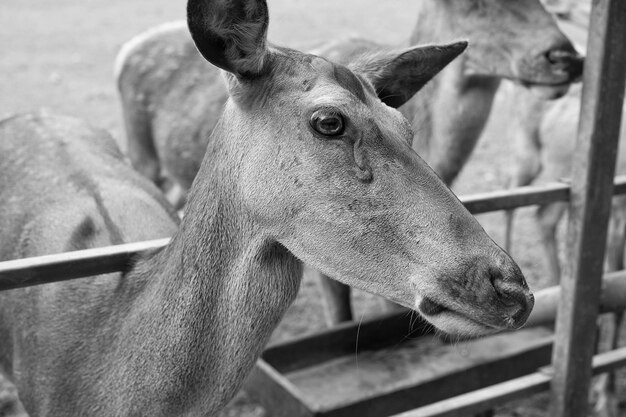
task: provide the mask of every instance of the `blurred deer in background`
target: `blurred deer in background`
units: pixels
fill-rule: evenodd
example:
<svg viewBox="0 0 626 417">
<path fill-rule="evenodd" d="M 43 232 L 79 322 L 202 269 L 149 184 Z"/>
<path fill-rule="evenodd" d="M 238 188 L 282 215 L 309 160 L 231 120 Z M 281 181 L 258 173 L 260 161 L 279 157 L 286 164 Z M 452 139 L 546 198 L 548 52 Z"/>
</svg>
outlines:
<svg viewBox="0 0 626 417">
<path fill-rule="evenodd" d="M 401 108 L 402 113 L 411 121 L 416 137 L 410 139 L 414 148 L 448 185 L 453 181 L 473 150 L 489 116 L 494 96 L 502 79 L 512 79 L 544 95 L 555 97 L 565 93 L 570 83 L 578 79 L 582 70 L 582 59 L 556 25 L 552 17 L 537 0 L 423 0 L 414 31 L 409 41 L 410 46 L 467 37 L 472 42 L 468 52 L 444 70 L 415 97 L 404 105 L 405 96 L 395 98 L 384 91 L 380 92 L 388 105 Z M 208 139 L 228 95 L 217 70 L 208 66 L 195 50 L 192 41 L 180 23 L 170 23 L 141 34 L 123 46 L 116 61 L 116 75 L 121 97 L 128 138 L 129 151 L 134 166 L 163 189 L 174 204 L 181 207 L 207 147 Z M 348 64 L 363 54 L 391 49 L 364 39 L 350 38 L 329 43 L 313 51 L 341 63 Z M 352 319 L 349 288 L 324 277 L 321 282 L 325 295 L 327 321 L 331 324 Z"/>
<path fill-rule="evenodd" d="M 529 94 L 521 89 L 515 92 L 519 111 L 514 119 L 515 125 L 511 130 L 514 134 L 515 154 L 515 161 L 510 183 L 510 187 L 518 187 L 540 182 L 544 183 L 549 182 L 570 180 L 576 141 L 580 108 L 580 95 L 581 89 L 578 85 L 564 97 L 553 102 L 547 102 Z M 558 202 L 539 207 L 536 213 L 536 217 L 545 251 L 551 285 L 558 285 L 561 275 L 557 237 L 557 225 L 568 209 L 568 202 Z M 623 269 L 623 257 L 626 220 L 626 196 L 614 196 L 607 243 L 607 267 L 610 271 Z M 626 149 L 622 144 L 626 137 L 626 132 L 623 123 L 616 169 L 616 174 L 626 174 Z M 514 211 L 506 211 L 505 248 L 510 251 L 512 244 L 512 228 Z"/>
<path fill-rule="evenodd" d="M 511 119 L 515 157 L 509 186 L 516 187 L 542 182 L 566 181 L 570 178 L 575 151 L 582 87 L 577 86 L 561 99 L 550 103 L 517 87 L 511 91 L 516 100 L 515 113 Z M 545 251 L 550 285 L 559 285 L 561 274 L 557 229 L 560 221 L 568 210 L 568 203 L 560 202 L 538 207 L 535 214 L 542 243 Z M 607 232 L 607 242 L 604 267 L 607 272 L 624 269 L 624 252 L 626 244 L 626 196 L 615 196 L 612 202 L 612 209 Z M 561 21 L 569 25 L 569 32 L 581 42 L 580 49 L 585 47 L 591 2 L 587 0 L 561 0 L 547 3 L 554 3 Z M 615 374 L 601 374 L 592 388 L 595 417 L 616 417 L 620 415 L 620 407 L 616 393 Z M 597 348 L 601 353 L 618 347 L 623 319 L 623 313 L 600 315 Z M 616 174 L 626 174 L 626 126 L 624 122 L 624 110 L 617 157 Z M 514 211 L 506 211 L 505 248 L 510 252 L 512 244 Z"/>
<path fill-rule="evenodd" d="M 420 154 L 432 154 L 431 164 L 447 184 L 453 181 L 471 152 L 488 118 L 494 94 L 502 78 L 516 80 L 527 86 L 545 90 L 546 94 L 558 96 L 566 91 L 569 83 L 579 78 L 582 70 L 582 60 L 538 0 L 506 1 L 488 0 L 427 0 L 422 2 L 417 24 L 408 44 L 414 45 L 467 37 L 472 45 L 463 58 L 444 71 L 424 90 L 424 94 L 402 107 L 402 111 L 413 123 L 414 128 L 427 131 L 414 146 Z M 128 138 L 129 150 L 134 167 L 167 191 L 179 184 L 185 191 L 191 185 L 206 149 L 209 137 L 228 95 L 217 70 L 206 63 L 197 52 L 182 22 L 172 22 L 149 30 L 126 43 L 116 58 L 115 73 L 121 97 Z M 313 51 L 345 63 L 363 53 L 389 48 L 364 39 L 351 38 L 329 43 Z M 182 200 L 174 200 L 174 204 L 180 206 Z"/>
<path fill-rule="evenodd" d="M 563 98 L 550 102 L 541 99 L 519 88 L 514 92 L 516 99 L 516 116 L 512 119 L 515 148 L 515 159 L 510 186 L 517 187 L 531 184 L 569 180 L 575 155 L 576 141 L 581 100 L 581 86 L 575 86 Z M 557 227 L 568 209 L 568 202 L 557 202 L 538 207 L 535 214 L 539 232 L 546 256 L 550 285 L 558 285 L 561 277 L 561 270 L 557 237 Z M 626 196 L 620 195 L 613 198 L 611 215 L 608 227 L 605 263 L 605 271 L 624 270 L 624 253 L 626 246 Z M 613 378 L 603 375 L 594 386 L 596 397 L 596 415 L 618 417 L 618 407 L 614 392 L 615 388 Z M 623 318 L 623 313 L 602 316 L 599 346 L 600 352 L 616 348 L 619 338 L 619 331 Z M 620 141 L 617 157 L 616 174 L 626 174 L 626 123 L 622 122 Z M 506 211 L 505 249 L 511 252 L 514 211 Z M 621 117 L 623 121 L 626 109 Z"/>
<path fill-rule="evenodd" d="M 225 71 L 230 96 L 212 134 L 207 155 L 190 190 L 185 215 L 181 222 L 152 183 L 128 167 L 110 135 L 74 119 L 42 114 L 15 116 L 0 123 L 0 170 L 6 180 L 0 183 L 0 259 L 5 260 L 174 235 L 166 248 L 138 256 L 127 272 L 0 292 L 0 366 L 16 383 L 21 401 L 32 416 L 165 416 L 214 415 L 236 392 L 299 288 L 303 261 L 347 284 L 367 290 L 419 311 L 430 322 L 447 333 L 480 334 L 521 327 L 533 307 L 533 298 L 517 265 L 486 233 L 430 168 L 408 145 L 413 134 L 406 118 L 380 100 L 408 98 L 467 47 L 465 41 L 441 46 L 414 47 L 362 57 L 349 68 L 316 56 L 267 44 L 268 11 L 265 1 L 188 0 L 188 24 L 196 46 L 207 60 Z"/>
<path fill-rule="evenodd" d="M 582 86 L 575 86 L 561 99 L 549 101 L 516 86 L 510 85 L 506 92 L 515 102 L 510 114 L 504 115 L 511 125 L 510 132 L 515 151 L 509 183 L 510 188 L 526 186 L 536 181 L 547 182 L 562 181 L 570 177 L 576 142 Z M 561 274 L 556 236 L 558 223 L 567 210 L 568 203 L 562 202 L 539 207 L 536 213 L 541 239 L 545 249 L 550 285 L 558 285 Z M 547 7 L 553 7 L 558 11 L 566 12 L 561 22 L 573 23 L 574 36 L 582 42 L 586 41 L 586 34 L 589 17 L 590 2 L 585 0 L 543 0 Z M 607 267 L 611 270 L 622 269 L 618 242 L 622 239 L 617 232 L 622 202 L 620 196 L 613 199 L 613 216 L 610 221 L 608 251 L 616 251 L 607 258 Z M 505 249 L 510 252 L 512 245 L 514 210 L 505 212 Z M 616 167 L 616 173 L 624 172 L 625 156 L 620 153 Z M 584 50 L 585 44 L 577 47 Z"/>
</svg>

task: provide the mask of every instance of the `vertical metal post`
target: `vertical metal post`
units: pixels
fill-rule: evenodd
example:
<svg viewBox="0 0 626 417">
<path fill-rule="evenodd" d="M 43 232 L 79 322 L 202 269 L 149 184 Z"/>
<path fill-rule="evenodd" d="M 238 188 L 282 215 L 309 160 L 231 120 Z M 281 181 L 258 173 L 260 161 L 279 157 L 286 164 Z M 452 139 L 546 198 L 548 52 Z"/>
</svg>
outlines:
<svg viewBox="0 0 626 417">
<path fill-rule="evenodd" d="M 573 163 L 570 217 L 568 228 L 568 257 L 570 264 L 561 283 L 563 292 L 558 311 L 553 359 L 555 373 L 552 385 L 552 415 L 556 417 L 587 417 L 588 407 L 587 401 L 591 374 L 591 359 L 593 355 L 603 262 L 611 200 L 617 146 L 623 101 L 626 70 L 626 0 L 593 0 L 585 66 L 581 113 L 577 143 L 577 150 Z"/>
</svg>

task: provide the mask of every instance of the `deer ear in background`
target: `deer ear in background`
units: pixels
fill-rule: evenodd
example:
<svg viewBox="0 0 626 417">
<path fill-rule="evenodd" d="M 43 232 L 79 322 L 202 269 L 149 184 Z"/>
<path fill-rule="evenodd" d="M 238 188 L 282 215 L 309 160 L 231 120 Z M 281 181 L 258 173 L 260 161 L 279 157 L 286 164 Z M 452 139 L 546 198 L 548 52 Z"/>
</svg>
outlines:
<svg viewBox="0 0 626 417">
<path fill-rule="evenodd" d="M 352 69 L 366 76 L 372 83 L 380 99 L 390 107 L 398 108 L 404 104 L 430 80 L 447 65 L 465 50 L 468 45 L 466 40 L 446 45 L 438 45 L 414 47 L 400 52 L 378 52 L 362 56 L 350 65 Z"/>
</svg>

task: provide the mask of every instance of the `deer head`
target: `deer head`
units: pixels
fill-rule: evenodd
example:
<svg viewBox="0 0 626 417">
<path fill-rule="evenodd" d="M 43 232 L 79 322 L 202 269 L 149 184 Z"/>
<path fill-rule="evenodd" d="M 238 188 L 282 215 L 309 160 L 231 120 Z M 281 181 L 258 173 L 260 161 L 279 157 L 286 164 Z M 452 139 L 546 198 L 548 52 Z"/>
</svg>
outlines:
<svg viewBox="0 0 626 417">
<path fill-rule="evenodd" d="M 269 45 L 266 39 L 268 19 L 266 1 L 190 1 L 188 8 L 189 29 L 200 52 L 209 61 L 225 70 L 230 97 L 220 122 L 213 133 L 207 154 L 190 196 L 188 210 L 198 210 L 199 193 L 209 190 L 208 181 L 220 174 L 237 208 L 245 213 L 246 224 L 265 239 L 283 246 L 294 256 L 342 282 L 380 295 L 417 310 L 442 330 L 454 333 L 484 333 L 504 328 L 521 326 L 533 306 L 532 297 L 517 265 L 486 234 L 465 208 L 409 145 L 413 134 L 407 121 L 392 107 L 401 105 L 466 47 L 465 41 L 441 46 L 415 47 L 393 53 L 377 54 L 362 58 L 348 68 L 314 55 Z M 215 162 L 228 160 L 232 169 Z"/>
<path fill-rule="evenodd" d="M 570 83 L 579 79 L 582 73 L 583 59 L 576 51 L 571 43 L 558 28 L 553 18 L 545 9 L 538 0 L 426 0 L 422 5 L 427 12 L 421 14 L 425 17 L 416 27 L 416 32 L 427 30 L 434 25 L 445 25 L 446 32 L 468 38 L 472 44 L 465 56 L 467 71 L 474 74 L 491 76 L 495 75 L 513 80 L 530 87 L 535 87 L 548 95 L 559 96 L 565 93 Z"/>
</svg>

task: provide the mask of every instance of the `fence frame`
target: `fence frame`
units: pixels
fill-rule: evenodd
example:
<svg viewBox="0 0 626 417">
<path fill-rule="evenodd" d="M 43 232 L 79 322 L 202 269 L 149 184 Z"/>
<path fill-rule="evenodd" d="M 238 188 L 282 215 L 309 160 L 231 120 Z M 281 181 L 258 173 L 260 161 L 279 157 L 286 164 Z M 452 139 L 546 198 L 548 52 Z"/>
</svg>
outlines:
<svg viewBox="0 0 626 417">
<path fill-rule="evenodd" d="M 595 335 L 601 288 L 608 223 L 610 214 L 613 182 L 619 139 L 626 78 L 626 51 L 621 44 L 626 37 L 626 0 L 595 0 L 592 5 L 590 17 L 577 140 L 573 163 L 572 184 L 569 208 L 568 241 L 568 255 L 569 263 L 561 280 L 562 296 L 556 320 L 556 336 L 552 362 L 554 367 L 554 376 L 551 387 L 552 391 L 551 414 L 557 417 L 587 417 L 589 404 L 587 399 L 592 369 L 591 365 L 595 347 Z"/>
</svg>

